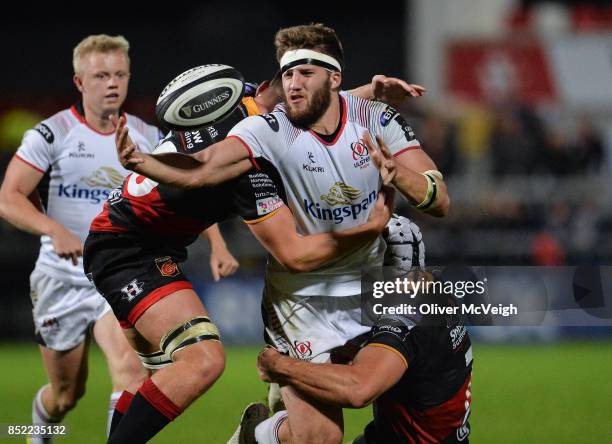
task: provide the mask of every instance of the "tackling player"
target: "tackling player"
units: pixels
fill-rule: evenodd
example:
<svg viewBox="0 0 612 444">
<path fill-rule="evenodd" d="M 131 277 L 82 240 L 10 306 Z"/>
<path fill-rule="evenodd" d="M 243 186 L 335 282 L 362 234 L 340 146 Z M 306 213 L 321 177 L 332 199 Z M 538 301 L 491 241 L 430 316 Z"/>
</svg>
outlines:
<svg viewBox="0 0 612 444">
<path fill-rule="evenodd" d="M 381 103 L 369 102 L 339 91 L 342 77 L 343 57 L 341 45 L 333 30 L 322 25 L 309 25 L 283 29 L 277 33 L 276 42 L 286 107 L 262 117 L 250 117 L 235 126 L 227 139 L 193 156 L 189 163 L 173 156 L 174 166 L 169 166 L 154 157 L 136 152 L 133 144 L 119 145 L 123 165 L 160 182 L 191 188 L 217 184 L 255 168 L 263 157 L 278 170 L 285 188 L 288 203 L 301 233 L 307 234 L 337 231 L 357 226 L 367 218 L 384 178 L 420 210 L 440 217 L 448 213 L 449 201 L 445 184 L 431 159 L 421 150 L 412 130 L 394 109 Z M 312 272 L 293 275 L 271 256 L 268 264 L 264 299 L 266 332 L 270 343 L 294 356 L 319 362 L 326 362 L 330 352 L 370 329 L 360 323 L 360 271 L 363 266 L 381 266 L 384 252 L 382 239 L 362 243 L 361 248 L 328 266 Z M 283 427 L 295 442 L 341 442 L 342 436 L 342 410 L 307 399 L 287 385 L 281 391 L 290 416 L 280 412 L 256 427 L 258 443 L 275 443 L 274 433 Z M 380 154 L 367 134 L 379 137 L 389 148 Z"/>
<path fill-rule="evenodd" d="M 355 444 L 383 444 L 467 443 L 470 430 L 468 419 L 471 409 L 471 385 L 472 351 L 469 335 L 458 315 L 383 315 L 368 335 L 363 348 L 359 351 L 350 365 L 316 364 L 282 355 L 272 348 L 266 348 L 259 354 L 257 366 L 262 380 L 290 385 L 306 396 L 334 406 L 349 408 L 363 408 L 373 403 L 374 420 L 367 426 L 363 435 L 354 441 Z M 413 305 L 434 302 L 418 296 L 411 301 Z M 265 410 L 265 405 L 250 405 L 249 410 Z M 279 442 L 285 442 L 287 436 L 281 436 L 279 431 Z M 247 431 L 249 424 L 241 424 Z M 254 423 L 249 426 L 253 434 Z"/>
</svg>

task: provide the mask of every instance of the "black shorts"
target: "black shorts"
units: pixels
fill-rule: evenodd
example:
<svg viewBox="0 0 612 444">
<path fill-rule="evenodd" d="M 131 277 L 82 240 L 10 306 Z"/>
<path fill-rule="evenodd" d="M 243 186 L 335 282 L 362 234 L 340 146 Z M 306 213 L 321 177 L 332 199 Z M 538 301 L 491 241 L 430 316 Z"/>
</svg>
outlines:
<svg viewBox="0 0 612 444">
<path fill-rule="evenodd" d="M 145 242 L 125 234 L 105 232 L 90 232 L 84 246 L 83 258 L 85 273 L 90 281 L 108 302 L 120 324 L 124 328 L 132 328 L 139 317 L 150 307 L 165 296 L 182 289 L 191 289 L 192 285 L 178 267 L 178 263 L 182 262 L 187 258 L 186 248 L 166 245 L 161 243 Z"/>
</svg>

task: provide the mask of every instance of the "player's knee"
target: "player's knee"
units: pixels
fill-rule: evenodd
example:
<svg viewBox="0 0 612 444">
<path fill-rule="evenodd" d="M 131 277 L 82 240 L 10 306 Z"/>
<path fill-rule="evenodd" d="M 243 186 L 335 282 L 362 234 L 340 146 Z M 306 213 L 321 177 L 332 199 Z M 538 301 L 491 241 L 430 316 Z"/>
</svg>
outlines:
<svg viewBox="0 0 612 444">
<path fill-rule="evenodd" d="M 179 365 L 183 368 L 182 378 L 191 388 L 194 396 L 199 397 L 220 377 L 225 367 L 225 357 L 221 347 L 212 351 L 210 347 L 206 347 L 204 343 L 199 343 L 182 350 L 175 355 L 174 360 L 175 365 Z"/>
<path fill-rule="evenodd" d="M 318 437 L 318 439 L 311 441 L 312 443 L 331 444 L 342 444 L 343 438 L 343 432 L 337 429 L 332 430 L 323 432 L 326 434 Z"/>
<path fill-rule="evenodd" d="M 336 430 L 325 436 L 325 438 L 323 442 L 326 444 L 342 444 L 343 438 L 343 432 L 339 430 L 336 429 Z"/>
<path fill-rule="evenodd" d="M 217 327 L 206 317 L 201 316 L 190 320 L 169 332 L 160 342 L 160 349 L 175 362 L 180 362 L 189 369 L 185 377 L 192 379 L 195 390 L 203 391 L 219 378 L 225 367 L 225 355 L 222 348 Z"/>
<path fill-rule="evenodd" d="M 341 444 L 343 439 L 343 427 L 336 423 L 328 421 L 311 421 L 307 423 L 291 421 L 290 418 L 287 431 L 290 436 L 286 436 L 287 440 L 291 442 L 295 442 L 311 444 Z"/>
<path fill-rule="evenodd" d="M 196 385 L 200 385 L 200 389 L 203 390 L 218 379 L 224 371 L 225 365 L 225 356 L 222 350 L 212 353 L 208 349 L 205 353 L 201 353 L 197 358 L 192 361 L 193 374 L 195 380 L 201 382 L 198 384 L 196 381 Z"/>
<path fill-rule="evenodd" d="M 133 352 L 129 352 L 122 361 L 122 365 L 120 370 L 123 375 L 129 380 L 139 380 L 143 382 L 149 377 L 149 370 L 143 366 L 143 365 L 137 354 Z"/>
<path fill-rule="evenodd" d="M 58 413 L 62 416 L 74 408 L 77 404 L 79 399 L 83 397 L 85 393 L 85 385 L 80 385 L 78 386 L 62 389 L 56 394 L 56 404 Z"/>
<path fill-rule="evenodd" d="M 300 430 L 291 429 L 292 441 L 309 444 L 341 444 L 343 439 L 343 433 L 341 429 L 336 426 L 315 426 L 312 427 L 300 428 Z"/>
<path fill-rule="evenodd" d="M 136 353 L 130 352 L 120 361 L 113 376 L 114 386 L 114 390 L 118 390 L 120 391 L 127 390 L 133 393 L 144 381 L 150 377 L 150 371 L 144 367 Z"/>
</svg>

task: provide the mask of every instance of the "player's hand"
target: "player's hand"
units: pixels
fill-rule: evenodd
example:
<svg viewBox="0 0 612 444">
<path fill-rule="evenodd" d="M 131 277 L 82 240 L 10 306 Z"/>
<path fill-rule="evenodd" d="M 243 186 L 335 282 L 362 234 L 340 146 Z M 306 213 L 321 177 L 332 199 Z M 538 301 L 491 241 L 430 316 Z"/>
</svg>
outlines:
<svg viewBox="0 0 612 444">
<path fill-rule="evenodd" d="M 377 136 L 376 138 L 378 145 L 374 144 L 368 133 L 366 131 L 364 134 L 363 140 L 367 147 L 374 164 L 379 170 L 383 181 L 383 185 L 388 185 L 393 182 L 397 173 L 397 166 L 395 158 L 384 143 L 381 138 Z"/>
<path fill-rule="evenodd" d="M 383 186 L 378 196 L 374 206 L 369 215 L 367 223 L 372 224 L 374 231 L 378 234 L 382 233 L 390 219 L 394 211 L 394 205 L 395 189 L 388 186 Z"/>
<path fill-rule="evenodd" d="M 134 171 L 137 165 L 144 162 L 144 159 L 137 146 L 133 142 L 129 136 L 129 130 L 126 125 L 126 118 L 122 116 L 118 118 L 114 115 L 109 118 L 115 127 L 115 141 L 118 157 L 120 162 L 125 169 Z"/>
<path fill-rule="evenodd" d="M 425 94 L 426 90 L 423 86 L 416 84 L 410 84 L 400 79 L 392 77 L 387 77 L 383 75 L 376 75 L 372 78 L 371 85 L 374 99 L 385 103 L 397 108 L 403 104 L 403 102 L 410 98 L 419 97 Z"/>
<path fill-rule="evenodd" d="M 58 224 L 49 234 L 53 244 L 54 250 L 59 257 L 65 259 L 70 259 L 73 265 L 78 265 L 78 258 L 83 255 L 83 245 L 80 239 L 62 226 Z"/>
<path fill-rule="evenodd" d="M 222 246 L 223 247 L 218 247 L 211 250 L 210 259 L 210 265 L 212 274 L 215 282 L 218 282 L 223 277 L 227 277 L 235 273 L 239 267 L 239 263 L 229 251 L 227 248 Z"/>
<path fill-rule="evenodd" d="M 282 354 L 272 347 L 266 346 L 260 353 L 257 360 L 257 367 L 260 379 L 265 382 L 275 382 L 273 374 L 274 365 L 278 359 L 282 358 Z"/>
</svg>

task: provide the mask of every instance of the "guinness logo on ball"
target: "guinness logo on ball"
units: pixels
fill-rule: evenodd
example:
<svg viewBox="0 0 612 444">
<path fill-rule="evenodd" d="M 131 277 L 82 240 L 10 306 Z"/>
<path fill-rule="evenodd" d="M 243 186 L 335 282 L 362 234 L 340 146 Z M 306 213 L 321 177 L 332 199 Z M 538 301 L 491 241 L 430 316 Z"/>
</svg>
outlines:
<svg viewBox="0 0 612 444">
<path fill-rule="evenodd" d="M 231 89 L 227 87 L 220 87 L 207 92 L 189 101 L 180 109 L 179 114 L 180 117 L 189 119 L 198 118 L 211 112 L 220 107 L 231 98 Z"/>
</svg>

